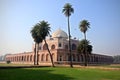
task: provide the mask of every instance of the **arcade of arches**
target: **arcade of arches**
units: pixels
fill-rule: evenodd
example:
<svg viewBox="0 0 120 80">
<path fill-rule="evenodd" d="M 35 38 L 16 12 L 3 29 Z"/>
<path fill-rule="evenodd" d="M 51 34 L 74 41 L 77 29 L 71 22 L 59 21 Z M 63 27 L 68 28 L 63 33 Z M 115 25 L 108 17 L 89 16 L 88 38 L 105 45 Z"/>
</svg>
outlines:
<svg viewBox="0 0 120 80">
<path fill-rule="evenodd" d="M 6 61 L 8 61 L 8 60 L 12 62 L 13 63 L 22 63 L 29 64 L 33 64 L 34 60 L 34 52 L 24 52 L 26 53 L 12 54 L 8 54 L 6 57 Z M 55 45 L 52 45 L 51 48 L 52 55 L 54 63 L 59 63 L 57 64 L 62 63 L 69 63 L 70 59 L 68 48 L 68 45 L 67 48 L 65 44 L 65 49 L 55 49 Z M 113 60 L 111 56 L 102 55 L 96 54 L 92 54 L 88 55 L 88 63 L 91 64 L 110 64 L 112 61 Z M 46 64 L 51 63 L 50 57 L 45 46 L 44 44 L 42 52 L 41 50 L 39 50 L 38 59 L 39 64 L 43 64 L 42 63 Z M 77 64 L 84 63 L 85 59 L 84 60 L 84 55 L 82 54 L 76 54 L 76 50 L 75 43 L 73 48 L 72 46 L 72 54 L 73 52 L 72 56 L 72 60 L 74 64 Z"/>
<path fill-rule="evenodd" d="M 69 49 L 68 42 L 69 44 L 67 33 L 66 34 L 63 30 L 59 29 L 58 30 L 54 32 L 50 38 L 46 39 L 47 43 L 53 58 L 54 63 L 58 63 L 58 64 L 62 63 L 67 64 L 70 62 L 69 50 L 67 49 Z M 29 64 L 33 64 L 34 62 L 34 44 L 33 47 L 32 52 L 28 52 L 13 54 L 7 54 L 5 58 L 7 62 L 8 61 L 11 61 L 13 63 L 19 63 L 24 64 L 22 63 Z M 113 59 L 111 56 L 104 55 L 98 54 L 92 54 L 88 55 L 88 60 L 89 64 L 108 64 L 112 63 Z M 75 39 L 71 39 L 71 44 L 72 54 L 72 58 L 73 64 L 80 64 L 84 63 L 85 59 L 84 60 L 84 55 L 80 53 L 77 52 L 77 48 L 79 41 Z M 44 42 L 43 42 L 39 44 L 39 48 L 38 59 L 39 64 L 51 64 L 51 62 L 50 57 L 45 44 Z"/>
</svg>

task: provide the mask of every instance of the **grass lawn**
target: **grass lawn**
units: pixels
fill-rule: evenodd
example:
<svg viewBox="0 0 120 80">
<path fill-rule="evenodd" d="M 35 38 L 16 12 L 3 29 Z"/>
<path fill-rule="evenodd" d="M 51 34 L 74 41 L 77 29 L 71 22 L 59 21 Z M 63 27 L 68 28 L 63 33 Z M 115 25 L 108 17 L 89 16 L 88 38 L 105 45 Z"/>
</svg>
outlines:
<svg viewBox="0 0 120 80">
<path fill-rule="evenodd" d="M 4 69 L 0 69 L 0 80 L 120 80 L 120 71 L 118 70 L 104 70 L 96 69 L 80 68 L 73 68 L 57 67 L 54 68 L 50 67 L 42 67 L 40 68 L 20 68 Z"/>
</svg>

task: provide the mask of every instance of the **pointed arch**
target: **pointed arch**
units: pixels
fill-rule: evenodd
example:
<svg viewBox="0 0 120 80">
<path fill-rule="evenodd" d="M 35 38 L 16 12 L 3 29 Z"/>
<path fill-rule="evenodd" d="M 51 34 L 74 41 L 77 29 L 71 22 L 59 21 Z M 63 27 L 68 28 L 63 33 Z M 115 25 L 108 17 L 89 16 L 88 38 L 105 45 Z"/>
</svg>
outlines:
<svg viewBox="0 0 120 80">
<path fill-rule="evenodd" d="M 30 61 L 32 61 L 32 55 L 30 55 Z"/>
<path fill-rule="evenodd" d="M 72 46 L 72 50 L 76 50 L 77 46 L 76 48 L 76 44 L 73 43 Z"/>
<path fill-rule="evenodd" d="M 47 50 L 46 44 L 43 45 L 43 50 Z"/>
<path fill-rule="evenodd" d="M 41 56 L 41 61 L 44 61 L 45 55 L 43 53 Z"/>
<path fill-rule="evenodd" d="M 53 62 L 55 60 L 55 56 L 53 52 L 52 54 Z"/>
<path fill-rule="evenodd" d="M 65 48 L 67 51 L 68 49 L 68 45 L 66 43 Z"/>
<path fill-rule="evenodd" d="M 27 61 L 29 62 L 29 54 L 27 57 Z"/>
<path fill-rule="evenodd" d="M 51 47 L 52 50 L 55 49 L 55 45 L 53 44 Z"/>
<path fill-rule="evenodd" d="M 49 54 L 46 54 L 46 61 L 49 61 Z"/>
</svg>

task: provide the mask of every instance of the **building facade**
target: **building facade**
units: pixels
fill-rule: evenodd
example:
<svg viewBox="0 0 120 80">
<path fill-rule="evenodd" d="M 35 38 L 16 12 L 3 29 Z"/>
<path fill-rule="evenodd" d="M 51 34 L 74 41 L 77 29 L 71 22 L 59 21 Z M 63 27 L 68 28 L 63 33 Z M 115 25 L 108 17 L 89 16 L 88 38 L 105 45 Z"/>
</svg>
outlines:
<svg viewBox="0 0 120 80">
<path fill-rule="evenodd" d="M 70 62 L 69 46 L 68 45 L 69 42 L 67 33 L 60 29 L 59 29 L 55 31 L 50 38 L 46 39 L 47 43 L 53 58 L 54 63 L 57 64 L 69 64 Z M 33 64 L 34 62 L 34 44 L 33 47 L 33 51 L 31 52 L 27 52 L 14 54 L 10 54 L 6 55 L 6 56 L 5 60 L 7 61 L 11 61 L 12 63 Z M 112 63 L 113 59 L 111 56 L 96 54 L 91 54 L 89 55 L 88 56 L 88 63 L 91 64 L 108 64 Z M 79 43 L 79 40 L 73 39 L 71 39 L 71 44 L 72 54 L 72 58 L 73 64 L 80 64 L 84 63 L 85 59 L 84 60 L 84 55 L 77 52 L 77 47 Z M 39 48 L 38 59 L 39 64 L 51 64 L 50 56 L 49 55 L 48 51 L 44 42 L 43 42 L 39 44 Z"/>
</svg>

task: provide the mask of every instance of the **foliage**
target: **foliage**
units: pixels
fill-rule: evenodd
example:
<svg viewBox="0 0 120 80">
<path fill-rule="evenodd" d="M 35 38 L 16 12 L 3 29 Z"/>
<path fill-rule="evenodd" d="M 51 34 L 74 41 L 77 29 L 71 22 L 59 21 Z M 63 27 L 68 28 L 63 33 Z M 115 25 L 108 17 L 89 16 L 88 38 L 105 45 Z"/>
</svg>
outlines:
<svg viewBox="0 0 120 80">
<path fill-rule="evenodd" d="M 40 31 L 39 28 L 39 24 L 37 24 L 32 28 L 31 33 L 31 34 L 35 42 L 38 43 L 42 42 L 42 39 L 40 35 L 39 36 Z"/>
<path fill-rule="evenodd" d="M 43 20 L 44 21 L 40 21 L 42 22 L 36 24 L 31 31 L 32 36 L 35 42 L 38 43 L 42 42 L 44 38 L 45 40 L 46 36 L 48 36 L 50 31 L 50 27 L 48 26 L 51 25 L 47 23 L 49 22 L 47 22 Z"/>
<path fill-rule="evenodd" d="M 8 60 L 8 61 L 5 62 L 8 64 L 10 64 L 12 62 Z"/>
<path fill-rule="evenodd" d="M 35 42 L 38 44 L 38 47 L 39 47 L 39 43 L 42 42 L 44 40 L 45 43 L 48 51 L 50 55 L 51 61 L 52 62 L 52 65 L 54 67 L 52 56 L 48 47 L 47 43 L 45 39 L 46 39 L 46 36 L 48 36 L 50 31 L 50 27 L 49 26 L 50 24 L 49 25 L 47 21 L 44 21 L 44 20 L 36 24 L 31 31 L 32 36 Z M 35 51 L 35 54 L 37 52 L 37 64 L 38 64 L 38 52 L 39 50 Z M 37 48 L 38 50 L 39 48 Z M 36 47 L 36 46 L 35 46 Z M 36 49 L 36 48 L 35 49 Z M 36 58 L 36 57 L 35 57 Z M 35 60 L 34 61 L 35 61 Z"/>
<path fill-rule="evenodd" d="M 88 29 L 89 27 L 90 29 L 90 23 L 86 20 L 82 20 L 80 23 L 79 27 L 81 32 L 86 33 L 86 32 Z"/>
<path fill-rule="evenodd" d="M 64 5 L 64 6 L 62 11 L 66 17 L 68 17 L 72 14 L 70 13 L 74 13 L 74 9 L 73 9 L 71 4 L 67 3 Z"/>
<path fill-rule="evenodd" d="M 85 53 L 85 49 L 87 53 L 86 54 L 89 53 L 87 54 L 91 54 L 92 50 L 92 45 L 89 44 L 91 43 L 87 40 L 84 39 L 80 41 L 77 49 L 79 53 L 84 54 L 85 54 Z"/>
<path fill-rule="evenodd" d="M 87 66 L 87 65 L 88 59 L 87 61 L 88 51 L 89 53 L 90 54 L 92 50 L 92 46 L 87 43 L 86 36 L 86 32 L 88 29 L 89 27 L 90 29 L 90 23 L 86 20 L 82 20 L 80 23 L 79 27 L 80 31 L 84 33 L 84 37 L 85 41 L 84 44 L 80 45 L 79 46 L 78 51 L 84 54 L 85 56 L 85 66 Z M 80 49 L 80 50 L 79 51 L 79 49 Z"/>
<path fill-rule="evenodd" d="M 45 39 L 47 35 L 48 36 L 50 33 L 48 32 L 52 31 L 50 29 L 50 25 L 49 27 L 50 23 L 49 25 L 47 21 L 42 21 L 39 23 L 40 29 L 39 28 L 40 32 L 39 30 L 40 33 L 37 34 L 39 35 L 43 38 L 41 39 Z"/>
<path fill-rule="evenodd" d="M 114 61 L 113 62 L 117 64 L 120 64 L 120 55 L 115 55 L 117 56 L 113 56 Z"/>
</svg>

